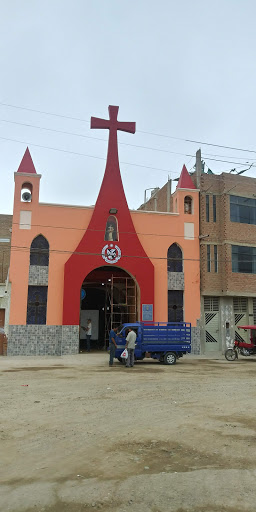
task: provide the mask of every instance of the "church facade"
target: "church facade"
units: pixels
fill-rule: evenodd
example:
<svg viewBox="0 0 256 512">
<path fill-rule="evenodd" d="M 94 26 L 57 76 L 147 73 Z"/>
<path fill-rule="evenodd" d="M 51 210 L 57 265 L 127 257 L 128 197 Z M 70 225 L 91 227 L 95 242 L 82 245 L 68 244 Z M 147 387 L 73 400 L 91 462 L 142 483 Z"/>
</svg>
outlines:
<svg viewBox="0 0 256 512">
<path fill-rule="evenodd" d="M 125 123 L 117 121 L 118 107 L 109 106 L 109 120 L 91 118 L 91 129 L 109 129 L 109 142 L 105 173 L 95 207 L 48 204 L 39 201 L 41 175 L 37 173 L 28 148 L 15 175 L 15 186 L 10 267 L 11 294 L 8 345 L 8 355 L 54 355 L 75 354 L 84 349 L 84 328 L 88 319 L 92 319 L 92 347 L 106 348 L 109 329 L 125 322 L 144 321 L 191 321 L 193 334 L 192 349 L 194 353 L 200 353 L 200 336 L 198 324 L 200 317 L 200 266 L 199 243 L 199 193 L 184 166 L 175 192 L 172 197 L 173 212 L 130 211 L 128 207 L 119 169 L 117 135 L 118 130 L 135 133 L 135 123 Z"/>
</svg>

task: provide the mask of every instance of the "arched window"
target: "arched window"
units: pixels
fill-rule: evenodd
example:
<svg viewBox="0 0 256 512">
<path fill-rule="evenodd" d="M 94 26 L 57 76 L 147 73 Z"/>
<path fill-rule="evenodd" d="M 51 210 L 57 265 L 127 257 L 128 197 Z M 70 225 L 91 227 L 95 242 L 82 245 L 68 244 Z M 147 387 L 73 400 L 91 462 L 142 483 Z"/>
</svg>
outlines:
<svg viewBox="0 0 256 512">
<path fill-rule="evenodd" d="M 185 196 L 184 201 L 184 213 L 187 214 L 192 214 L 192 198 L 189 196 Z"/>
<path fill-rule="evenodd" d="M 119 239 L 118 229 L 118 225 L 116 217 L 112 215 L 111 214 L 108 218 L 106 225 L 105 236 L 104 240 L 107 241 L 118 241 Z"/>
<path fill-rule="evenodd" d="M 24 202 L 31 202 L 32 200 L 33 185 L 31 183 L 27 182 L 24 182 L 21 188 L 21 201 Z"/>
<path fill-rule="evenodd" d="M 175 243 L 169 247 L 167 255 L 167 267 L 169 272 L 182 272 L 183 270 L 182 252 L 178 245 Z"/>
<path fill-rule="evenodd" d="M 44 266 L 48 266 L 49 264 L 49 244 L 46 238 L 42 235 L 39 235 L 32 241 L 30 249 L 30 265 Z"/>
</svg>

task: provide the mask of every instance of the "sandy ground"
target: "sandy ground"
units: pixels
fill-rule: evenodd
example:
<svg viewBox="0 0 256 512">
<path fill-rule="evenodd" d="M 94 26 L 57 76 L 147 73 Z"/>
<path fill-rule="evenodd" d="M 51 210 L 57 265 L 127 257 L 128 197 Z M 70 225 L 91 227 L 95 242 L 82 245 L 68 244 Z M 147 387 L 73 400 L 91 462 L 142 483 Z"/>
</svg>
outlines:
<svg viewBox="0 0 256 512">
<path fill-rule="evenodd" d="M 0 358 L 1 407 L 0 446 L 0 511 L 90 512 L 99 510 L 103 512 L 256 512 L 256 406 L 256 359 L 248 358 L 229 363 L 221 355 L 220 359 L 186 356 L 174 366 L 164 366 L 154 361 L 139 362 L 133 369 L 127 369 L 117 362 L 115 367 L 109 368 L 105 352 L 58 358 Z"/>
</svg>

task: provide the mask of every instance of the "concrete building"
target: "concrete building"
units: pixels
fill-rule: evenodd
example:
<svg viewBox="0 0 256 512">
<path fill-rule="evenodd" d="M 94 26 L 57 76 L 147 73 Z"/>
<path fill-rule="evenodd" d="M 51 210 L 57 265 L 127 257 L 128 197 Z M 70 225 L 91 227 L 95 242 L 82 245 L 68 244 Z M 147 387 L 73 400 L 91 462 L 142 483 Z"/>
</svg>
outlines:
<svg viewBox="0 0 256 512">
<path fill-rule="evenodd" d="M 0 327 L 3 327 L 7 335 L 8 333 L 9 319 L 10 297 L 9 268 L 10 260 L 11 242 L 12 220 L 12 215 L 0 215 Z M 0 334 L 0 356 L 7 350 L 3 343 L 3 335 Z"/>
<path fill-rule="evenodd" d="M 196 171 L 191 177 L 196 186 L 200 189 L 200 277 L 201 299 L 201 350 L 203 354 L 214 351 L 224 351 L 233 342 L 234 338 L 249 341 L 249 331 L 238 330 L 238 325 L 247 325 L 256 324 L 256 179 L 229 173 L 224 173 L 217 175 L 204 173 L 201 164 L 200 151 L 198 151 Z M 151 211 L 175 211 L 175 201 L 168 182 L 161 189 L 156 191 L 148 201 L 142 205 L 139 209 Z M 183 206 L 190 212 L 190 204 Z"/>
<path fill-rule="evenodd" d="M 15 188 L 12 233 L 12 246 L 10 266 L 11 297 L 8 348 L 8 355 L 57 355 L 78 353 L 83 347 L 82 333 L 88 319 L 92 319 L 92 347 L 106 346 L 109 329 L 125 322 L 144 321 L 157 321 L 161 322 L 185 320 L 192 325 L 192 351 L 199 354 L 200 334 L 198 323 L 200 319 L 199 214 L 199 193 L 184 167 L 173 199 L 175 211 L 129 211 L 122 183 L 118 158 L 117 130 L 135 133 L 135 123 L 117 122 L 118 107 L 109 106 L 110 120 L 91 118 L 91 128 L 109 129 L 109 145 L 105 173 L 95 207 L 48 204 L 39 201 L 41 176 L 36 171 L 28 148 L 15 175 Z M 190 215 L 185 211 L 189 203 Z M 76 187 L 74 178 L 71 186 Z"/>
</svg>

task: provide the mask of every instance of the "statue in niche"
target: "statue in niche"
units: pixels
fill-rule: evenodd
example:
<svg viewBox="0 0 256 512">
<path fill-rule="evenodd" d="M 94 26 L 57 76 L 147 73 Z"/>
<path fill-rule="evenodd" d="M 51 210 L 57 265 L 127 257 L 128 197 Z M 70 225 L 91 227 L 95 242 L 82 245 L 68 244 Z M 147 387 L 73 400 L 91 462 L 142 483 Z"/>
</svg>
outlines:
<svg viewBox="0 0 256 512">
<path fill-rule="evenodd" d="M 117 221 L 116 217 L 112 216 L 109 216 L 106 224 L 105 237 L 105 241 L 113 242 L 118 241 L 118 236 Z"/>
</svg>

